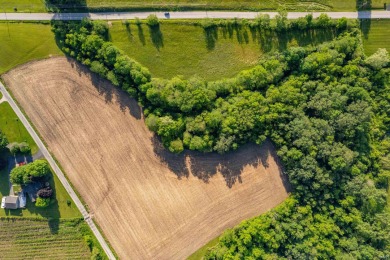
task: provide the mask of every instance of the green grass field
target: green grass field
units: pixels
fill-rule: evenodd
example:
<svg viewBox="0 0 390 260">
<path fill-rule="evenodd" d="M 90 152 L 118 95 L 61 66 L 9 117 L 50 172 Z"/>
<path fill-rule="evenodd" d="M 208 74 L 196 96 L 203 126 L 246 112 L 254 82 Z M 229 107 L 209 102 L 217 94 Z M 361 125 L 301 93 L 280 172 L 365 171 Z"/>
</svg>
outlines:
<svg viewBox="0 0 390 260">
<path fill-rule="evenodd" d="M 160 30 L 151 30 L 144 23 L 140 26 L 131 23 L 128 28 L 120 22 L 113 22 L 110 31 L 111 41 L 130 57 L 135 59 L 150 70 L 153 77 L 170 78 L 179 74 L 186 78 L 198 76 L 208 80 L 214 80 L 233 76 L 242 70 L 253 67 L 263 53 L 274 50 L 283 49 L 292 44 L 297 45 L 315 44 L 333 38 L 333 33 L 329 31 L 295 32 L 284 33 L 280 35 L 260 35 L 251 31 L 248 27 L 219 29 L 206 34 L 202 27 L 184 23 L 163 22 L 160 26 Z"/>
<path fill-rule="evenodd" d="M 7 0 L 0 0 L 0 11 L 2 12 L 6 11 L 7 12 L 15 12 L 14 9 L 15 7 L 17 10 L 17 12 L 46 12 L 45 3 L 44 5 L 44 0 L 19 0 L 15 1 Z"/>
<path fill-rule="evenodd" d="M 151 9 L 172 10 L 195 9 L 209 10 L 216 9 L 252 10 L 273 10 L 284 9 L 294 11 L 309 11 L 313 10 L 322 11 L 352 11 L 356 10 L 356 0 L 336 1 L 338 0 L 315 0 L 311 1 L 293 0 L 278 1 L 270 0 L 264 0 L 260 1 L 256 0 L 242 0 L 238 1 L 228 0 L 216 0 L 212 1 L 206 0 L 147 0 L 143 1 L 139 0 L 87 0 L 86 3 L 89 8 L 98 8 L 111 7 L 111 9 Z M 371 1 L 371 8 L 383 8 L 383 4 L 387 1 L 383 0 L 375 0 Z"/>
<path fill-rule="evenodd" d="M 91 254 L 87 244 L 84 240 L 82 233 L 83 229 L 87 228 L 86 223 L 76 220 L 51 220 L 53 221 L 18 218 L 13 218 L 9 219 L 3 218 L 0 221 L 0 251 L 1 259 L 86 259 L 90 259 Z"/>
<path fill-rule="evenodd" d="M 367 33 L 363 33 L 363 43 L 366 54 L 370 55 L 377 51 L 378 48 L 386 48 L 390 53 L 390 29 L 389 31 L 390 25 L 390 19 L 383 19 L 381 20 L 373 20 L 370 22 L 366 22 L 368 21 L 362 23 L 362 31 Z"/>
<path fill-rule="evenodd" d="M 27 142 L 30 146 L 32 155 L 38 151 L 38 148 L 34 141 L 27 131 L 26 129 L 12 109 L 10 105 L 6 102 L 0 103 L 0 129 L 6 136 L 9 142 L 9 143 L 16 142 Z"/>
<path fill-rule="evenodd" d="M 48 57 L 51 55 L 63 55 L 59 48 L 57 46 L 50 25 L 31 23 L 8 23 L 0 22 L 0 74 L 5 72 L 16 66 L 35 59 L 40 59 Z"/>
</svg>

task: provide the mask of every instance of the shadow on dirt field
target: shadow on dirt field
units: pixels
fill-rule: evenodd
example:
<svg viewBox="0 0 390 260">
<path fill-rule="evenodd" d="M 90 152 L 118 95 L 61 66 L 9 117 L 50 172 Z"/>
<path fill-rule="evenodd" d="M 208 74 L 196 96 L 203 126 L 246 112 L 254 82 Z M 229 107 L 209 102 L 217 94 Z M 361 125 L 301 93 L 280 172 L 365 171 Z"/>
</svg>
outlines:
<svg viewBox="0 0 390 260">
<path fill-rule="evenodd" d="M 161 161 L 167 165 L 169 169 L 175 173 L 179 179 L 188 178 L 190 174 L 200 179 L 206 183 L 216 174 L 221 174 L 229 188 L 233 187 L 234 183 L 242 183 L 241 175 L 245 167 L 251 166 L 255 168 L 261 166 L 267 169 L 269 166 L 267 161 L 271 155 L 277 163 L 284 185 L 287 190 L 291 190 L 287 180 L 287 176 L 282 174 L 283 170 L 275 151 L 275 148 L 269 140 L 265 141 L 263 145 L 247 144 L 236 150 L 223 155 L 214 152 L 212 153 L 204 153 L 186 150 L 181 155 L 174 154 L 165 149 L 157 136 L 153 136 L 152 140 L 155 154 L 159 157 Z"/>
</svg>

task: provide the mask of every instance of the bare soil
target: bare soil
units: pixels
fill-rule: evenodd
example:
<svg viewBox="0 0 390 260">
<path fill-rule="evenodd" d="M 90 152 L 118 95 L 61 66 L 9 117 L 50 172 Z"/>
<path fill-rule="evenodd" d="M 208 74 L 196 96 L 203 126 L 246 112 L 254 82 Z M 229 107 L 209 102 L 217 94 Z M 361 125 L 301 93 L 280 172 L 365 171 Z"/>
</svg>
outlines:
<svg viewBox="0 0 390 260">
<path fill-rule="evenodd" d="M 180 155 L 174 155 L 164 149 L 158 139 L 147 128 L 144 123 L 142 112 L 136 101 L 104 80 L 100 79 L 75 61 L 62 57 L 29 63 L 13 70 L 3 76 L 5 82 L 47 144 L 49 149 L 63 167 L 68 177 L 87 204 L 94 219 L 101 228 L 118 255 L 121 259 L 183 259 L 220 234 L 226 229 L 235 226 L 243 220 L 256 216 L 278 205 L 288 196 L 288 186 L 279 164 L 272 144 L 268 142 L 261 146 L 250 144 L 226 155 L 186 152 Z"/>
</svg>

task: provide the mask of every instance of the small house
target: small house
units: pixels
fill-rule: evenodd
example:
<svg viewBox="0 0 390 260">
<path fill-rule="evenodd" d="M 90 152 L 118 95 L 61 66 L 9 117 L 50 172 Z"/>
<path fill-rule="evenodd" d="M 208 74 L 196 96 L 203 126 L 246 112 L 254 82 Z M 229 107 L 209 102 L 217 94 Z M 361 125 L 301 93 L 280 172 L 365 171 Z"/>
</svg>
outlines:
<svg viewBox="0 0 390 260">
<path fill-rule="evenodd" d="M 18 209 L 19 207 L 19 197 L 17 196 L 6 196 L 2 198 L 1 208 L 10 209 Z"/>
</svg>

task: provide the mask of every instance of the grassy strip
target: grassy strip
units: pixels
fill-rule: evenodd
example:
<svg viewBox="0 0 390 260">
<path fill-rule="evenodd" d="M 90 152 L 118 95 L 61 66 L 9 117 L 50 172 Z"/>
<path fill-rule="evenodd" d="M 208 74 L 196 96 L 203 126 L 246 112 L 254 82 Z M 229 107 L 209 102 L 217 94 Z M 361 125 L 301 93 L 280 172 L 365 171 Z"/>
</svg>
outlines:
<svg viewBox="0 0 390 260">
<path fill-rule="evenodd" d="M 59 48 L 57 46 L 50 25 L 31 23 L 0 23 L 0 74 L 5 72 L 16 66 L 32 60 L 45 58 L 54 55 L 63 55 Z"/>
<path fill-rule="evenodd" d="M 219 237 L 217 237 L 210 241 L 202 247 L 199 249 L 197 251 L 187 258 L 187 260 L 199 260 L 203 259 L 203 258 L 207 252 L 208 249 L 216 245 L 219 241 Z"/>
<path fill-rule="evenodd" d="M 174 11 L 179 10 L 252 10 L 256 11 L 263 10 L 276 10 L 283 9 L 293 11 L 354 11 L 358 8 L 364 9 L 369 7 L 373 9 L 382 9 L 386 0 L 375 0 L 371 1 L 371 6 L 366 5 L 362 6 L 351 0 L 342 1 L 330 0 L 329 1 L 323 0 L 310 1 L 294 0 L 283 1 L 279 2 L 270 0 L 256 1 L 258 0 L 243 0 L 239 1 L 227 0 L 218 1 L 196 0 L 148 0 L 144 1 L 136 0 L 110 0 L 87 0 L 86 3 L 89 9 L 102 10 L 170 10 Z"/>
<path fill-rule="evenodd" d="M 33 154 L 37 152 L 38 148 L 36 144 L 26 129 L 10 106 L 7 102 L 0 103 L 0 129 L 6 136 L 9 142 L 9 143 L 16 142 L 20 143 L 21 142 L 27 142 L 31 149 L 31 153 Z"/>
<path fill-rule="evenodd" d="M 132 22 L 127 25 L 120 22 L 113 22 L 110 31 L 111 42 L 116 46 L 124 51 L 129 57 L 133 58 L 149 69 L 154 77 L 169 78 L 179 75 L 189 78 L 197 76 L 209 80 L 215 80 L 227 77 L 232 77 L 242 70 L 251 68 L 255 65 L 262 54 L 276 50 L 283 50 L 289 46 L 294 45 L 306 46 L 310 44 L 314 45 L 332 39 L 334 35 L 331 31 L 318 30 L 308 31 L 304 33 L 300 31 L 293 31 L 281 34 L 272 33 L 265 35 L 260 35 L 246 27 L 232 29 L 218 28 L 208 34 L 202 27 L 194 25 L 194 21 L 188 22 L 184 20 L 175 22 L 163 21 L 158 30 L 150 28 L 144 24 L 136 25 Z"/>
<path fill-rule="evenodd" d="M 390 35 L 389 30 L 390 24 L 390 20 L 386 19 L 380 20 L 366 20 L 361 22 L 361 26 L 363 34 L 363 42 L 365 53 L 368 55 L 370 55 L 377 51 L 378 48 L 386 48 L 390 53 Z"/>
</svg>

